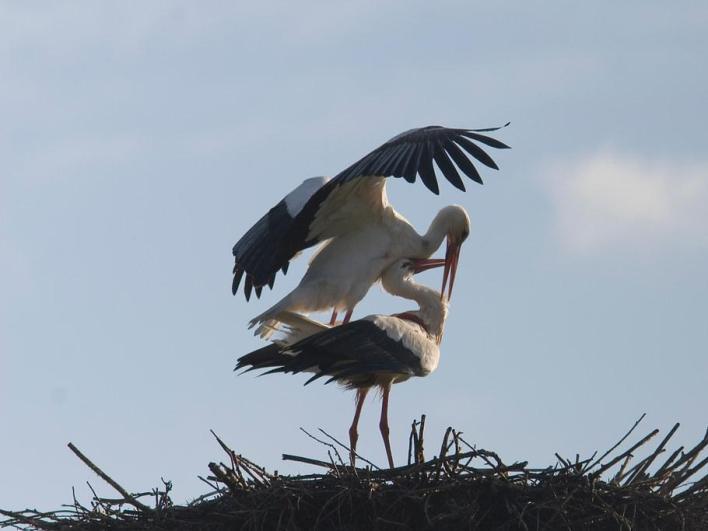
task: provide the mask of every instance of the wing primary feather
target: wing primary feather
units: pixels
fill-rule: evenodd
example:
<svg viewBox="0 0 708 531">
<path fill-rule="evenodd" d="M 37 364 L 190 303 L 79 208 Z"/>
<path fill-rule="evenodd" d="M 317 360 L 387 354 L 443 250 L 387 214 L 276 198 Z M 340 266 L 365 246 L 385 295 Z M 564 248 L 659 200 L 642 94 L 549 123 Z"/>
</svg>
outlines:
<svg viewBox="0 0 708 531">
<path fill-rule="evenodd" d="M 280 352 L 280 347 L 276 344 L 272 344 L 240 357 L 236 367 L 234 370 L 239 370 L 248 366 L 252 367 L 247 370 L 269 367 L 281 366 L 287 357 Z"/>
<path fill-rule="evenodd" d="M 423 146 L 419 145 L 416 145 L 410 159 L 409 160 L 406 169 L 406 173 L 403 177 L 410 182 L 414 182 L 420 166 L 420 161 L 422 157 L 423 151 Z"/>
<path fill-rule="evenodd" d="M 239 268 L 236 264 L 234 272 L 234 276 L 232 284 L 232 294 L 235 295 L 238 291 L 239 286 L 244 273 L 244 269 Z"/>
<path fill-rule="evenodd" d="M 465 137 L 470 138 L 489 146 L 499 149 L 510 149 L 510 146 L 507 145 L 494 138 L 484 135 L 469 131 L 459 133 Z"/>
<path fill-rule="evenodd" d="M 447 155 L 439 142 L 437 142 L 434 148 L 433 155 L 436 163 L 445 177 L 457 188 L 463 191 L 466 190 L 463 182 L 457 170 L 452 162 Z"/>
<path fill-rule="evenodd" d="M 329 384 L 338 380 L 341 377 L 338 375 L 333 375 L 335 376 L 331 376 L 326 382 L 325 380 L 325 385 Z"/>
<path fill-rule="evenodd" d="M 303 385 L 307 385 L 311 383 L 324 376 L 326 374 L 322 372 L 318 372 L 307 380 Z"/>
<path fill-rule="evenodd" d="M 247 303 L 250 299 L 253 286 L 252 276 L 247 274 L 244 288 L 244 292 L 246 297 Z"/>
<path fill-rule="evenodd" d="M 481 177 L 472 163 L 465 155 L 459 147 L 451 141 L 446 144 L 446 152 L 450 155 L 457 166 L 471 179 L 481 184 L 483 184 Z"/>
<path fill-rule="evenodd" d="M 287 272 L 289 267 L 289 261 L 282 266 L 281 270 L 284 275 L 288 273 Z"/>
<path fill-rule="evenodd" d="M 255 293 L 257 298 L 259 298 L 261 297 L 262 289 L 263 291 L 263 286 L 258 286 L 256 287 L 255 288 Z"/>
<path fill-rule="evenodd" d="M 268 282 L 268 285 L 271 290 L 273 289 L 275 280 L 275 274 L 273 274 L 270 278 Z"/>
<path fill-rule="evenodd" d="M 271 374 L 275 374 L 280 372 L 283 373 L 288 371 L 285 367 L 277 367 L 275 368 L 267 371 L 260 374 L 259 376 L 263 376 Z"/>
<path fill-rule="evenodd" d="M 405 180 L 410 183 L 414 183 L 416 179 L 416 175 L 415 162 L 417 155 L 417 151 L 418 151 L 416 146 L 409 146 L 407 150 L 407 154 L 405 159 L 402 163 L 403 167 L 402 175 Z"/>
<path fill-rule="evenodd" d="M 491 132 L 499 130 L 504 128 L 510 125 L 510 121 L 504 124 L 504 125 L 490 128 L 470 129 L 466 131 L 481 132 Z"/>
<path fill-rule="evenodd" d="M 381 151 L 371 162 L 370 169 L 367 173 L 369 175 L 380 176 L 384 176 L 388 175 L 382 172 L 393 154 L 391 149 Z"/>
<path fill-rule="evenodd" d="M 479 161 L 490 168 L 498 170 L 498 166 L 488 154 L 478 146 L 463 136 L 458 136 L 454 141 L 472 156 Z"/>
<path fill-rule="evenodd" d="M 407 146 L 403 145 L 398 148 L 397 156 L 391 161 L 390 168 L 390 174 L 397 177 L 402 177 L 404 173 L 405 165 L 410 148 Z"/>
<path fill-rule="evenodd" d="M 418 171 L 425 186 L 432 192 L 437 195 L 439 195 L 439 189 L 432 162 L 433 155 L 430 144 L 426 143 L 422 150 L 422 154 L 419 163 Z"/>
<path fill-rule="evenodd" d="M 245 369 L 239 373 L 238 374 L 238 375 L 242 375 L 247 373 L 258 369 L 262 367 L 252 366 L 250 367 Z M 238 366 L 233 370 L 236 371 L 238 370 L 242 367 L 238 367 Z"/>
<path fill-rule="evenodd" d="M 349 180 L 361 176 L 369 174 L 368 171 L 373 161 L 378 154 L 378 150 L 365 156 L 342 173 L 344 174 L 344 180 Z"/>
<path fill-rule="evenodd" d="M 325 385 L 329 384 L 337 380 L 341 379 L 345 379 L 351 376 L 365 374 L 368 372 L 365 369 L 357 368 L 338 372 L 332 375 L 325 383 Z"/>
<path fill-rule="evenodd" d="M 391 146 L 387 151 L 386 156 L 381 158 L 378 166 L 376 175 L 385 176 L 391 176 L 391 169 L 394 165 L 399 155 L 401 150 L 401 146 Z"/>
</svg>

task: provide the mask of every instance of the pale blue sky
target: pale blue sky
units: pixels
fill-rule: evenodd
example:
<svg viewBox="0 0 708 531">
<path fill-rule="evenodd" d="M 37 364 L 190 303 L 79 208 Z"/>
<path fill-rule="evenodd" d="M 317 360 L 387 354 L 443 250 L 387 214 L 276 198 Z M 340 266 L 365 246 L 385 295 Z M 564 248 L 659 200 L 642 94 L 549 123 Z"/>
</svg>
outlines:
<svg viewBox="0 0 708 531">
<path fill-rule="evenodd" d="M 423 231 L 441 206 L 457 202 L 469 210 L 474 230 L 465 247 L 437 373 L 393 388 L 391 403 L 392 438 L 396 460 L 403 461 L 410 420 L 426 412 L 431 443 L 451 424 L 463 430 L 470 440 L 511 460 L 526 459 L 537 465 L 552 464 L 554 452 L 587 454 L 609 446 L 644 411 L 648 429 L 683 422 L 675 444 L 695 442 L 705 431 L 708 369 L 708 158 L 706 154 L 708 10 L 704 2 L 465 2 L 270 2 L 267 6 L 229 2 L 0 2 L 0 508 L 55 507 L 70 500 L 72 484 L 86 500 L 85 480 L 109 492 L 64 446 L 71 440 L 129 490 L 150 489 L 163 477 L 175 481 L 175 498 L 182 502 L 205 491 L 198 478 L 221 453 L 208 431 L 211 427 L 238 451 L 282 473 L 303 470 L 279 460 L 282 452 L 322 457 L 322 451 L 297 430 L 322 428 L 345 438 L 354 397 L 331 386 L 302 386 L 303 377 L 233 375 L 235 358 L 261 345 L 244 325 L 298 282 L 304 259 L 258 302 L 230 296 L 231 246 L 256 219 L 306 177 L 335 173 L 398 132 L 428 123 L 471 128 L 513 123 L 497 136 L 514 148 L 495 155 L 502 171 L 484 171 L 485 187 L 470 184 L 465 195 L 446 183 L 439 198 L 419 184 L 391 181 L 388 191 L 397 208 Z M 379 405 L 370 401 L 361 420 L 360 451 L 382 464 L 385 458 L 377 427 Z M 392 312 L 412 306 L 386 297 L 375 287 L 356 314 Z M 438 287 L 439 272 L 422 278 Z"/>
</svg>

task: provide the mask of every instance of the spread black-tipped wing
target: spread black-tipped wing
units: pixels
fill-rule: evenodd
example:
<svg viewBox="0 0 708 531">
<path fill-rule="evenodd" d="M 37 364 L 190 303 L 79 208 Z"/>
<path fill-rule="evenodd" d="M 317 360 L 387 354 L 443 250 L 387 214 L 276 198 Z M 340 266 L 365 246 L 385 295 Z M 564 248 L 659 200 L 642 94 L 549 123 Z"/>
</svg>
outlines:
<svg viewBox="0 0 708 531">
<path fill-rule="evenodd" d="M 379 193 L 376 177 L 398 177 L 414 183 L 419 176 L 425 186 L 435 194 L 439 193 L 438 177 L 435 168 L 455 187 L 464 191 L 465 187 L 461 174 L 481 184 L 482 180 L 474 161 L 493 169 L 498 169 L 497 164 L 480 145 L 504 150 L 509 146 L 483 133 L 493 132 L 501 128 L 471 129 L 446 128 L 441 126 L 428 126 L 407 131 L 394 137 L 341 172 L 331 180 L 315 186 L 304 183 L 272 209 L 251 228 L 232 249 L 235 259 L 232 293 L 236 294 L 242 282 L 247 301 L 254 290 L 259 297 L 264 286 L 272 287 L 279 270 L 286 272 L 289 262 L 297 253 L 324 240 L 358 228 L 358 223 L 345 224 L 329 230 L 326 213 L 339 212 L 337 208 L 326 208 L 339 201 L 349 200 L 348 187 L 355 186 L 360 178 L 370 178 L 373 193 Z M 297 209 L 288 208 L 288 199 L 296 199 Z M 376 218 L 368 213 L 362 213 L 362 218 Z M 317 228 L 313 231 L 313 225 L 317 220 Z"/>
<path fill-rule="evenodd" d="M 471 179 L 481 184 L 482 180 L 471 158 L 490 168 L 499 169 L 494 161 L 479 144 L 498 149 L 508 149 L 508 145 L 481 133 L 495 131 L 501 128 L 471 129 L 448 128 L 440 126 L 429 126 L 410 130 L 398 135 L 350 166 L 335 177 L 335 181 L 347 181 L 361 177 L 370 176 L 401 177 L 413 183 L 418 175 L 432 193 L 439 194 L 439 188 L 433 162 L 437 165 L 444 177 L 456 187 L 464 191 L 464 184 L 455 166 Z"/>
<path fill-rule="evenodd" d="M 318 333 L 290 346 L 270 345 L 239 358 L 236 370 L 245 368 L 249 370 L 265 368 L 272 368 L 266 374 L 278 372 L 290 373 L 315 372 L 306 384 L 325 376 L 330 377 L 326 382 L 337 381 L 347 384 L 358 382 L 370 384 L 369 379 L 375 374 L 400 374 L 409 376 L 420 375 L 420 358 L 400 342 L 391 338 L 384 330 L 371 321 L 365 319 L 352 322 Z"/>
</svg>

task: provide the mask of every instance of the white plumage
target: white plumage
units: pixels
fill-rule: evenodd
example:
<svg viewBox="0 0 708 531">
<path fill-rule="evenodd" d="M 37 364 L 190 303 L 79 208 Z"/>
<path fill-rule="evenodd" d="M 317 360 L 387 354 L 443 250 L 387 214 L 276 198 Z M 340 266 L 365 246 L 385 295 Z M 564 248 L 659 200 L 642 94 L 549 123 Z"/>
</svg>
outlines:
<svg viewBox="0 0 708 531">
<path fill-rule="evenodd" d="M 320 225 L 326 225 L 329 238 L 321 247 L 313 258 L 307 271 L 297 287 L 274 305 L 251 321 L 251 326 L 265 324 L 256 330 L 259 335 L 266 338 L 277 326 L 277 314 L 284 311 L 303 313 L 332 309 L 334 313 L 331 324 L 335 322 L 337 312 L 346 312 L 344 323 L 348 322 L 354 308 L 364 297 L 372 285 L 380 279 L 384 270 L 401 257 L 427 258 L 435 252 L 447 237 L 450 249 L 449 255 L 455 257 L 450 266 L 453 279 L 460 246 L 470 232 L 469 217 L 463 208 L 455 205 L 446 207 L 439 212 L 424 235 L 418 234 L 409 222 L 392 207 L 386 200 L 383 177 L 364 182 L 357 181 L 344 185 L 341 192 L 333 192 L 326 211 L 317 220 L 312 230 L 318 230 Z"/>
<path fill-rule="evenodd" d="M 312 177 L 304 181 L 284 198 L 285 205 L 288 213 L 294 219 L 302 210 L 314 193 L 324 185 L 329 179 L 328 177 Z"/>
</svg>

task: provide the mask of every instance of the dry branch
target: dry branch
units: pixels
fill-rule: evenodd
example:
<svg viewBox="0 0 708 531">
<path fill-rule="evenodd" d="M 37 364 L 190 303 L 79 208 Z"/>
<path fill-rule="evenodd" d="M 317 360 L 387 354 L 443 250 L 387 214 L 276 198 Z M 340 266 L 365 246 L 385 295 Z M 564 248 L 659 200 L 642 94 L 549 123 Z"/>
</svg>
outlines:
<svg viewBox="0 0 708 531">
<path fill-rule="evenodd" d="M 141 503 L 132 495 L 111 478 L 90 460 L 77 448 L 70 442 L 67 447 L 93 471 L 107 483 L 120 493 L 124 498 L 125 502 L 129 503 L 139 510 L 144 511 L 148 511 L 151 509 Z"/>
</svg>

